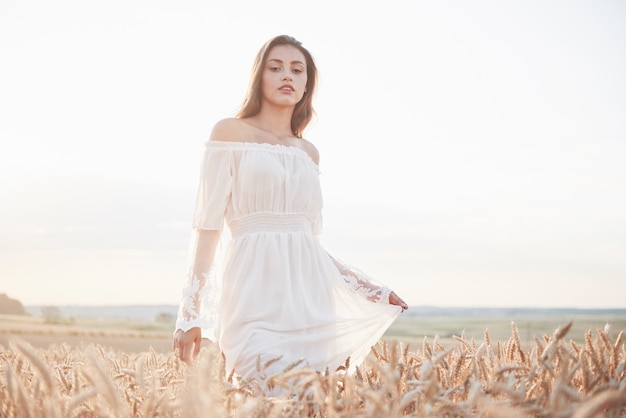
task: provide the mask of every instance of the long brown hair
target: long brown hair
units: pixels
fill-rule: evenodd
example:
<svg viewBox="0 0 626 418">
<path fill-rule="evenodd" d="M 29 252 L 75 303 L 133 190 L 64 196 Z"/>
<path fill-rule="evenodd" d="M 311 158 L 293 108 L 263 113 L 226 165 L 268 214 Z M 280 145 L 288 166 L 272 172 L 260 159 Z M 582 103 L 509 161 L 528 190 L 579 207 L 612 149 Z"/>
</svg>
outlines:
<svg viewBox="0 0 626 418">
<path fill-rule="evenodd" d="M 301 138 L 304 130 L 311 120 L 314 114 L 312 102 L 313 96 L 317 82 L 317 69 L 312 56 L 308 50 L 301 45 L 303 44 L 291 36 L 285 35 L 280 35 L 269 40 L 259 51 L 257 55 L 252 68 L 250 82 L 246 96 L 237 115 L 240 119 L 254 116 L 260 112 L 263 99 L 261 85 L 263 68 L 269 52 L 274 47 L 280 45 L 290 45 L 295 47 L 304 55 L 306 63 L 307 78 L 305 94 L 295 107 L 291 119 L 291 128 L 292 132 L 296 137 Z"/>
</svg>

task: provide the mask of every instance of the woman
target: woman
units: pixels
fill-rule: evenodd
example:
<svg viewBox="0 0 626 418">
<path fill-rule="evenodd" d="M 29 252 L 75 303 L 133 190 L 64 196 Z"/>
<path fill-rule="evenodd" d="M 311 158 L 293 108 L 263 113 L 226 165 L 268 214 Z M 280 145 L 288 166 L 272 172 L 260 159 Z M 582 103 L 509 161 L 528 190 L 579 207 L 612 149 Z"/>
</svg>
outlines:
<svg viewBox="0 0 626 418">
<path fill-rule="evenodd" d="M 317 149 L 301 135 L 313 116 L 312 97 L 316 86 L 317 70 L 310 53 L 293 37 L 278 36 L 265 44 L 256 57 L 248 92 L 237 118 L 222 120 L 216 124 L 206 145 L 193 223 L 196 235 L 188 277 L 177 319 L 174 346 L 182 360 L 187 361 L 198 354 L 202 337 L 217 341 L 225 356 L 227 372 L 234 370 L 244 378 L 257 377 L 257 363 L 280 357 L 266 373 L 278 371 L 301 358 L 315 370 L 335 369 L 349 358 L 353 366 L 359 364 L 400 312 L 408 308 L 402 299 L 388 289 L 374 284 L 362 274 L 328 255 L 317 240 L 321 225 L 322 198 L 318 174 L 319 155 Z M 216 255 L 224 221 L 233 235 L 223 258 L 223 269 L 217 265 L 222 257 Z"/>
</svg>

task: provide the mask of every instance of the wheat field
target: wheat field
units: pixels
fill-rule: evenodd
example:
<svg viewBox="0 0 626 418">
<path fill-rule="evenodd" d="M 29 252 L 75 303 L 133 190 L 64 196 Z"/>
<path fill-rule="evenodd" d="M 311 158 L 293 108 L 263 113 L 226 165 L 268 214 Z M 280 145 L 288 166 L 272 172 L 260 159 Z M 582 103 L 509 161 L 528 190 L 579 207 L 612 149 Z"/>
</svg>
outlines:
<svg viewBox="0 0 626 418">
<path fill-rule="evenodd" d="M 622 330 L 614 337 L 609 328 L 588 330 L 579 344 L 567 337 L 572 323 L 555 330 L 553 334 L 536 336 L 533 344 L 523 345 L 514 322 L 507 341 L 492 341 L 488 329 L 479 341 L 458 335 L 451 344 L 442 345 L 436 337 L 431 341 L 427 338 L 420 344 L 405 344 L 395 341 L 382 341 L 373 349 L 370 357 L 351 374 L 346 372 L 349 364 L 325 373 L 311 371 L 296 363 L 276 375 L 265 376 L 262 381 L 238 381 L 235 376 L 225 374 L 223 359 L 215 345 L 204 346 L 195 364 L 182 364 L 173 353 L 158 353 L 153 350 L 135 356 L 98 345 L 75 348 L 62 344 L 55 344 L 46 349 L 35 349 L 23 340 L 13 339 L 8 348 L 0 347 L 0 417 L 351 417 L 600 417 L 626 416 L 626 351 Z M 257 365 L 262 376 L 267 363 Z"/>
</svg>

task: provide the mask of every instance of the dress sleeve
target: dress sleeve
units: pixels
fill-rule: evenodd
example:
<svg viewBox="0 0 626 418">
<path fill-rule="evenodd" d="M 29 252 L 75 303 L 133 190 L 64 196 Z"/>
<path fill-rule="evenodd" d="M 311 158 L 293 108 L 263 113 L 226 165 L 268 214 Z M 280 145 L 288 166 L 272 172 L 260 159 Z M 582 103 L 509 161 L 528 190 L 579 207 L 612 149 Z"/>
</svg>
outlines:
<svg viewBox="0 0 626 418">
<path fill-rule="evenodd" d="M 354 292 L 366 299 L 372 302 L 389 304 L 389 297 L 392 291 L 390 288 L 378 284 L 372 279 L 354 267 L 347 264 L 331 256 L 330 256 L 340 273 L 347 286 Z"/>
<path fill-rule="evenodd" d="M 207 241 L 207 231 L 219 231 L 223 230 L 224 214 L 230 197 L 232 176 L 231 169 L 232 154 L 226 150 L 215 150 L 207 146 L 201 165 L 201 174 L 192 225 L 194 229 L 190 248 L 186 284 L 183 290 L 180 302 L 176 324 L 176 328 L 185 331 L 195 327 L 202 328 L 202 337 L 217 341 L 219 321 L 219 305 L 221 294 L 221 275 L 219 271 L 219 263 L 221 256 L 221 251 L 219 239 L 219 232 Z"/>
<path fill-rule="evenodd" d="M 229 198 L 230 200 L 232 180 L 232 150 L 211 147 L 210 142 L 206 146 L 200 169 L 200 179 L 197 193 L 195 210 L 193 216 L 193 228 L 199 230 L 222 230 L 224 222 L 224 215 Z"/>
</svg>

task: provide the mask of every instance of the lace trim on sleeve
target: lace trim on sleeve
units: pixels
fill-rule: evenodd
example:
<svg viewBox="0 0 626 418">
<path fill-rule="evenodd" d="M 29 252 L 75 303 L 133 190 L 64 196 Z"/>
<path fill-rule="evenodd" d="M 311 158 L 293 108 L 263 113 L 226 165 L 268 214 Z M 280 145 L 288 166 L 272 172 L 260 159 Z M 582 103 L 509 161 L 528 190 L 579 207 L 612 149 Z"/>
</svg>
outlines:
<svg viewBox="0 0 626 418">
<path fill-rule="evenodd" d="M 187 284 L 183 290 L 178 312 L 176 323 L 176 330 L 187 331 L 192 328 L 197 327 L 201 328 L 203 332 L 203 337 L 215 340 L 218 334 L 217 330 L 219 323 L 219 317 L 218 313 L 221 290 L 216 275 L 216 270 L 215 265 L 212 265 L 208 272 L 198 274 L 193 272 L 189 273 L 189 279 Z"/>
<path fill-rule="evenodd" d="M 350 289 L 364 298 L 372 302 L 379 303 L 389 304 L 389 297 L 392 291 L 390 288 L 376 284 L 372 279 L 359 270 L 336 259 L 331 257 L 338 268 L 343 279 Z"/>
</svg>

